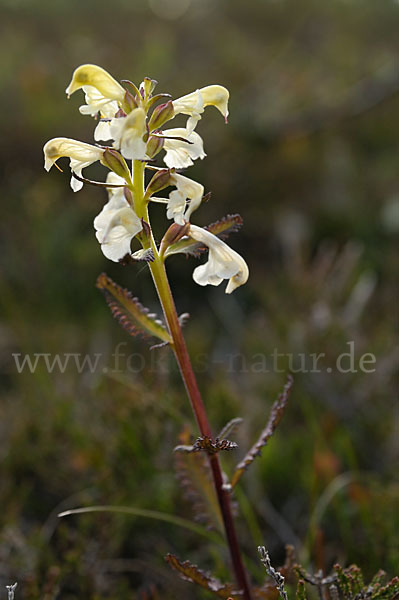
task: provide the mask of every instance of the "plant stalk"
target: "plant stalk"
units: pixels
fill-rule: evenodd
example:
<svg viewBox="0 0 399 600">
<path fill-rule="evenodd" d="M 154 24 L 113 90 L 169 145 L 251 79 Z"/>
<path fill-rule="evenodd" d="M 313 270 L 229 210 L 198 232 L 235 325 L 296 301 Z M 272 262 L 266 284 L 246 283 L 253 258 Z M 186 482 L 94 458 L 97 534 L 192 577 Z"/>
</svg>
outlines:
<svg viewBox="0 0 399 600">
<path fill-rule="evenodd" d="M 152 248 L 154 255 L 154 261 L 149 263 L 150 270 L 173 342 L 172 346 L 180 371 L 199 429 L 202 436 L 212 437 L 212 433 L 205 408 L 192 366 L 183 334 L 163 261 L 160 256 L 151 232 L 149 239 L 142 241 L 144 247 Z M 237 583 L 243 594 L 244 600 L 252 600 L 251 592 L 246 571 L 243 563 L 231 508 L 230 491 L 225 488 L 222 471 L 218 455 L 213 453 L 209 458 L 214 484 L 222 516 L 231 558 Z M 149 219 L 147 207 L 142 201 L 144 194 L 144 164 L 134 160 L 133 171 L 133 188 L 136 213 L 149 224 Z"/>
</svg>

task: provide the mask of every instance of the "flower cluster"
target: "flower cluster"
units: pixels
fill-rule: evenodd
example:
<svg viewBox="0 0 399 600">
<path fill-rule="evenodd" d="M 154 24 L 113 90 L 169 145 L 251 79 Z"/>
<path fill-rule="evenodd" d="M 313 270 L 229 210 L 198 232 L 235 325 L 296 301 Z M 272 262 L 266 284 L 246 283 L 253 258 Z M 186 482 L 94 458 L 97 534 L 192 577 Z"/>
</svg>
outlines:
<svg viewBox="0 0 399 600">
<path fill-rule="evenodd" d="M 191 166 L 195 160 L 205 158 L 203 140 L 195 129 L 207 106 L 214 106 L 227 121 L 229 92 L 220 85 L 206 86 L 173 101 L 168 94 L 153 94 L 156 82 L 146 77 L 138 88 L 131 81 L 123 81 L 124 87 L 100 66 L 86 64 L 76 69 L 66 90 L 68 97 L 82 88 L 86 103 L 79 108 L 81 113 L 98 119 L 94 134 L 97 146 L 66 138 L 53 138 L 44 145 L 45 168 L 48 172 L 60 157 L 69 157 L 72 174 L 71 187 L 75 192 L 81 189 L 85 182 L 95 183 L 83 177 L 82 170 L 98 161 L 110 170 L 104 183 L 95 182 L 108 190 L 109 200 L 94 221 L 96 236 L 106 257 L 117 263 L 131 253 L 131 241 L 136 236 L 146 249 L 151 245 L 157 254 L 157 248 L 143 234 L 147 221 L 149 201 L 166 203 L 167 217 L 181 227 L 185 237 L 209 248 L 208 262 L 196 268 L 192 277 L 200 285 L 219 285 L 223 279 L 228 279 L 227 294 L 247 281 L 248 268 L 244 260 L 220 239 L 207 230 L 190 224 L 191 215 L 200 205 L 204 196 L 203 186 L 178 172 Z M 149 170 L 154 175 L 144 191 L 139 189 L 133 175 L 135 166 Z M 164 129 L 163 126 L 180 114 L 188 116 L 185 127 Z M 166 168 L 156 167 L 153 163 L 155 156 L 162 151 Z M 157 197 L 157 193 L 169 187 L 174 187 L 167 198 Z M 127 161 L 133 161 L 131 170 Z"/>
</svg>

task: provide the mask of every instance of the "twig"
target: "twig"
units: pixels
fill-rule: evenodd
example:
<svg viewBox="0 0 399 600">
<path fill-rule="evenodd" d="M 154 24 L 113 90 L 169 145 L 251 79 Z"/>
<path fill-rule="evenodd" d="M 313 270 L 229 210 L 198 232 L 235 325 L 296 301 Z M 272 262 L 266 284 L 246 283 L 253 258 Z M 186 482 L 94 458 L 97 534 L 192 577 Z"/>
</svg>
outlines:
<svg viewBox="0 0 399 600">
<path fill-rule="evenodd" d="M 280 572 L 275 570 L 271 564 L 269 554 L 264 546 L 259 546 L 258 551 L 261 557 L 261 562 L 263 563 L 268 574 L 274 581 L 277 589 L 280 595 L 283 600 L 288 600 L 288 597 L 284 587 L 285 579 Z"/>
</svg>

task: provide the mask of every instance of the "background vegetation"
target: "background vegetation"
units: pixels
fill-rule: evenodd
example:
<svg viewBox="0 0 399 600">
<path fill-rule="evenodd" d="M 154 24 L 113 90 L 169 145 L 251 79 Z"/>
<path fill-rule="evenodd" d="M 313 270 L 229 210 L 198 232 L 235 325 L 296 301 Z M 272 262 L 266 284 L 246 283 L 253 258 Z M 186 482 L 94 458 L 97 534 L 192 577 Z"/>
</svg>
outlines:
<svg viewBox="0 0 399 600">
<path fill-rule="evenodd" d="M 245 227 L 229 241 L 248 260 L 251 281 L 229 298 L 221 288 L 198 288 L 190 278 L 195 262 L 177 256 L 168 266 L 180 311 L 192 314 L 185 331 L 216 433 L 232 416 L 246 418 L 236 437 L 240 449 L 224 461 L 228 472 L 257 436 L 288 371 L 300 368 L 300 354 L 326 353 L 321 372 L 297 372 L 288 410 L 274 438 L 239 485 L 240 535 L 254 579 L 264 578 L 255 550 L 258 543 L 266 545 L 276 566 L 284 560 L 284 545 L 291 542 L 308 568 L 328 571 L 335 561 L 358 564 L 369 578 L 381 567 L 393 576 L 399 560 L 398 533 L 394 523 L 399 490 L 395 474 L 395 410 L 392 378 L 395 365 L 394 273 L 397 260 L 392 240 L 399 227 L 397 150 L 399 129 L 397 65 L 399 6 L 395 0 L 114 0 L 110 2 L 63 0 L 1 0 L 0 72 L 2 129 L 0 344 L 1 391 L 0 578 L 2 585 L 19 581 L 16 598 L 156 598 L 205 598 L 187 583 L 177 581 L 162 557 L 169 551 L 225 576 L 227 552 L 205 536 L 159 520 L 103 513 L 56 519 L 58 511 L 95 503 L 155 510 L 193 520 L 193 512 L 174 476 L 173 448 L 184 428 L 197 432 L 169 350 L 150 351 L 146 342 L 131 339 L 114 323 L 94 283 L 102 270 L 135 292 L 149 307 L 159 310 L 146 269 L 113 265 L 104 258 L 93 234 L 92 220 L 104 203 L 103 191 L 87 187 L 76 195 L 70 189 L 68 172 L 44 174 L 41 147 L 50 137 L 65 136 L 91 142 L 94 123 L 76 111 L 83 98 L 66 99 L 64 91 L 75 66 L 88 61 L 101 65 L 117 77 L 140 82 L 145 74 L 159 81 L 158 89 L 176 97 L 209 83 L 221 83 L 231 90 L 231 116 L 228 128 L 212 108 L 198 126 L 208 157 L 188 173 L 212 192 L 212 200 L 195 215 L 195 223 L 205 225 L 228 213 L 241 212 Z M 101 353 L 101 365 L 94 374 L 69 366 L 64 373 L 43 368 L 18 374 L 12 353 Z M 364 352 L 376 354 L 376 372 L 338 372 L 333 364 L 353 340 L 357 364 Z M 128 355 L 115 372 L 114 348 L 127 342 L 120 350 Z M 163 207 L 153 209 L 159 234 L 164 230 Z M 274 350 L 294 358 L 280 357 L 277 370 L 270 355 Z M 92 167 L 92 178 L 103 176 Z"/>
</svg>

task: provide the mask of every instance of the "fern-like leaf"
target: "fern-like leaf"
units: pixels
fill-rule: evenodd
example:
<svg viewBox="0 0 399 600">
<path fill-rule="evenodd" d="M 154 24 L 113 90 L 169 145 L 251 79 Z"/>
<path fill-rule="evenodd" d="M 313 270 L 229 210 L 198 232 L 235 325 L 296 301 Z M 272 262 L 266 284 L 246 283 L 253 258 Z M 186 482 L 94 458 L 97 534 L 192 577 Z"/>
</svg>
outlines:
<svg viewBox="0 0 399 600">
<path fill-rule="evenodd" d="M 231 483 L 233 488 L 241 478 L 245 471 L 261 453 L 262 448 L 267 445 L 268 441 L 272 436 L 276 428 L 280 422 L 286 408 L 293 381 L 291 376 L 290 376 L 285 386 L 283 391 L 275 403 L 273 404 L 270 416 L 266 426 L 260 435 L 257 441 L 248 452 L 242 461 L 237 465 L 233 475 Z"/>
<path fill-rule="evenodd" d="M 160 339 L 165 343 L 172 343 L 172 338 L 161 321 L 138 301 L 130 292 L 117 284 L 109 277 L 104 273 L 98 277 L 96 285 L 102 292 L 113 315 L 125 330 L 132 336 L 141 335 L 146 338 L 150 336 L 154 336 Z"/>
<path fill-rule="evenodd" d="M 235 598 L 241 597 L 242 595 L 241 591 L 235 589 L 234 585 L 230 583 L 223 584 L 216 578 L 200 569 L 189 561 L 181 562 L 174 554 L 168 554 L 165 558 L 169 565 L 179 573 L 182 579 L 198 585 L 212 593 L 216 596 L 226 600 L 232 596 Z"/>
<path fill-rule="evenodd" d="M 239 417 L 231 419 L 225 426 L 224 426 L 220 432 L 217 437 L 221 439 L 227 438 L 226 437 L 234 434 L 242 423 L 243 423 L 243 419 Z"/>
</svg>

